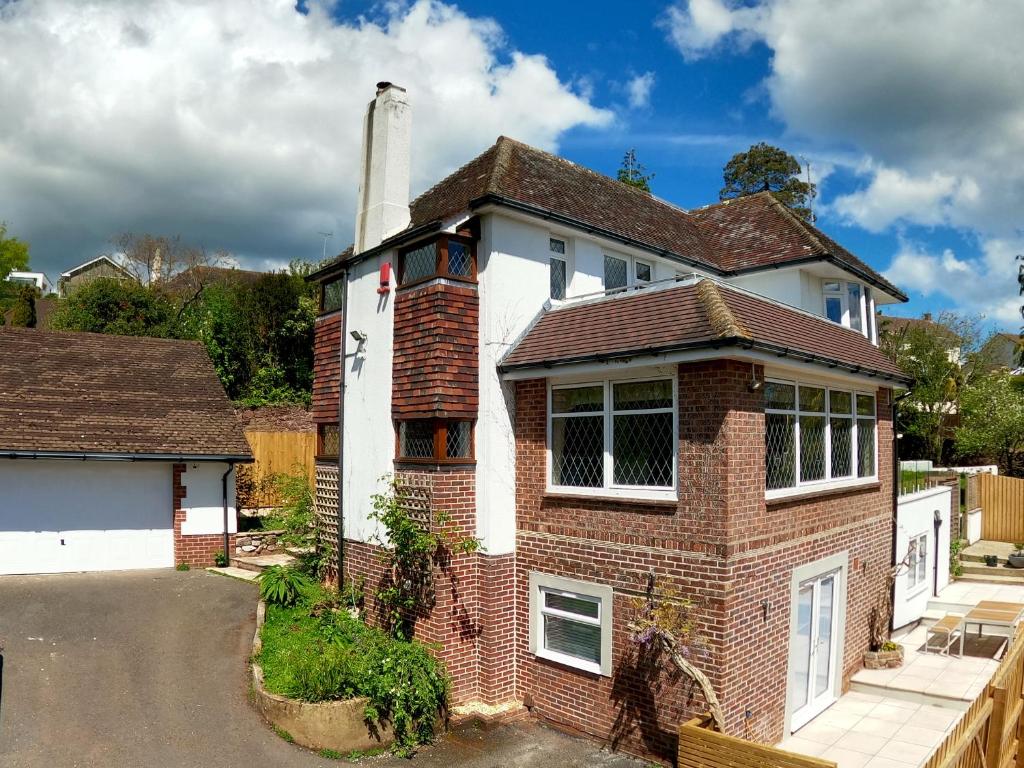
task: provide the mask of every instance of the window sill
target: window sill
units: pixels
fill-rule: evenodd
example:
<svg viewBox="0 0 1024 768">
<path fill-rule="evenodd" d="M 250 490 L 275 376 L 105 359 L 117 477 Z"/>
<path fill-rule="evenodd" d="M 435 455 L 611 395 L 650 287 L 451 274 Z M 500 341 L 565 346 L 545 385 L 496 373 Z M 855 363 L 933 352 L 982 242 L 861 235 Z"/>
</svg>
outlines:
<svg viewBox="0 0 1024 768">
<path fill-rule="evenodd" d="M 767 505 L 779 504 L 810 499 L 842 495 L 852 492 L 879 490 L 881 486 L 878 477 L 860 479 L 853 481 L 841 481 L 814 486 L 807 486 L 766 492 L 765 497 Z"/>
<path fill-rule="evenodd" d="M 434 273 L 434 274 L 401 284 L 397 286 L 396 291 L 400 292 L 405 290 L 423 286 L 443 280 L 451 281 L 464 284 L 471 286 L 478 286 L 478 278 L 457 275 Z"/>
<path fill-rule="evenodd" d="M 547 488 L 542 496 L 542 500 L 565 501 L 589 501 L 593 502 L 650 506 L 674 511 L 678 505 L 678 497 L 674 491 L 655 494 L 638 494 L 634 492 L 615 492 L 603 489 L 598 492 L 575 491 L 558 488 Z"/>
<path fill-rule="evenodd" d="M 401 467 L 406 466 L 421 469 L 433 468 L 442 469 L 462 468 L 464 467 L 471 468 L 476 466 L 476 460 L 471 458 L 457 459 L 447 459 L 441 460 L 433 458 L 420 459 L 412 458 L 394 458 L 395 467 Z"/>
<path fill-rule="evenodd" d="M 575 671 L 581 672 L 597 676 L 610 676 L 610 674 L 605 673 L 598 664 L 577 659 L 573 657 L 544 649 L 539 647 L 535 654 L 538 659 L 542 659 L 546 661 L 556 663 L 562 666 L 570 668 Z"/>
</svg>

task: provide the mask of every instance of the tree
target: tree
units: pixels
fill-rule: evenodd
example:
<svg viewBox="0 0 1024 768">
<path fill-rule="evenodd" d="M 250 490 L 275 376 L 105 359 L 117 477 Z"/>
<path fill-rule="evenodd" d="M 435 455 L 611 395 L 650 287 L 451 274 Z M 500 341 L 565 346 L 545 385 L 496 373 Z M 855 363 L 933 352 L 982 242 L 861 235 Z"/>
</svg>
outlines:
<svg viewBox="0 0 1024 768">
<path fill-rule="evenodd" d="M 952 313 L 944 313 L 935 321 L 928 318 L 901 325 L 883 321 L 880 327 L 880 347 L 913 381 L 909 397 L 899 403 L 898 431 L 920 443 L 922 456 L 938 464 L 942 463 L 947 442 L 952 440 L 963 393 L 986 374 L 987 360 L 983 351 L 981 319 L 976 317 L 962 317 Z"/>
<path fill-rule="evenodd" d="M 36 300 L 38 293 L 37 289 L 30 285 L 21 285 L 10 315 L 10 326 L 17 327 L 35 328 L 37 319 L 36 312 Z"/>
<path fill-rule="evenodd" d="M 646 174 L 646 167 L 637 160 L 635 149 L 631 148 L 624 155 L 621 167 L 617 173 L 618 181 L 648 193 L 652 192 L 649 183 L 654 177 L 654 173 Z"/>
<path fill-rule="evenodd" d="M 198 266 L 211 265 L 216 259 L 211 258 L 203 248 L 184 243 L 180 236 L 156 236 L 148 234 L 123 233 L 112 240 L 127 270 L 145 285 L 155 285 L 171 276 Z"/>
<path fill-rule="evenodd" d="M 51 322 L 54 329 L 134 336 L 173 337 L 177 335 L 174 320 L 176 313 L 174 306 L 166 296 L 134 281 L 100 278 L 84 285 L 60 302 Z"/>
<path fill-rule="evenodd" d="M 810 205 L 816 195 L 816 186 L 799 178 L 801 166 L 796 158 L 780 148 L 761 142 L 750 147 L 748 151 L 735 154 L 723 168 L 724 185 L 720 192 L 720 200 L 727 200 L 767 191 L 805 221 L 814 222 Z"/>
<path fill-rule="evenodd" d="M 6 222 L 0 222 L 0 281 L 5 281 L 11 271 L 21 271 L 28 269 L 29 259 L 29 247 L 27 243 L 12 237 L 6 237 L 7 227 Z"/>
<path fill-rule="evenodd" d="M 1004 473 L 1013 476 L 1024 474 L 1020 456 L 1024 451 L 1024 392 L 1014 381 L 1014 377 L 1004 371 L 985 377 L 964 393 L 961 399 L 962 411 L 962 424 L 956 431 L 956 446 L 958 455 L 973 457 L 990 457 L 995 459 Z"/>
</svg>

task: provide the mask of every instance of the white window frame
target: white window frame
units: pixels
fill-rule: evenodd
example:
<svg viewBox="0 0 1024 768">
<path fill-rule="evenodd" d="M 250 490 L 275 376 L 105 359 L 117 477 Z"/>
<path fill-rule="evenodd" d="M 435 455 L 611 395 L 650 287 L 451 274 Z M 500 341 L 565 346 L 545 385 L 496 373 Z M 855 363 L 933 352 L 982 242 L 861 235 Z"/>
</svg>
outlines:
<svg viewBox="0 0 1024 768">
<path fill-rule="evenodd" d="M 827 309 L 828 300 L 838 298 L 841 306 L 841 320 L 839 324 L 857 332 L 877 344 L 877 340 L 871 327 L 874 323 L 867 313 L 873 312 L 873 302 L 870 298 L 869 287 L 865 284 L 858 281 L 851 281 L 838 278 L 821 278 L 822 294 L 822 314 L 825 319 L 831 321 L 828 316 Z M 860 292 L 860 301 L 861 329 L 852 329 L 849 296 L 850 285 L 858 285 Z M 840 287 L 838 291 L 826 290 L 826 283 L 838 283 Z"/>
<path fill-rule="evenodd" d="M 605 257 L 616 259 L 626 263 L 626 286 L 617 288 L 608 289 L 603 271 L 602 272 L 602 286 L 604 291 L 617 291 L 622 292 L 657 281 L 656 271 L 657 267 L 655 261 L 610 251 L 602 251 L 602 271 Z M 651 280 L 647 281 L 638 279 L 636 272 L 638 263 L 648 266 L 651 272 Z"/>
<path fill-rule="evenodd" d="M 676 377 L 660 375 L 635 378 L 611 378 L 568 383 L 552 383 L 549 379 L 547 391 L 546 436 L 546 491 L 551 493 L 586 496 L 612 496 L 626 498 L 660 500 L 677 500 L 679 449 L 678 399 L 678 381 Z M 669 412 L 668 408 L 617 411 L 613 410 L 613 388 L 615 384 L 632 383 L 642 383 L 649 381 L 670 381 L 672 394 L 672 485 L 661 487 L 614 484 L 614 416 L 619 415 L 632 415 Z M 554 485 L 552 481 L 553 457 L 553 392 L 560 389 L 571 389 L 603 386 L 603 406 L 601 411 L 588 411 L 578 416 L 600 416 L 604 419 L 603 485 L 599 487 L 585 487 Z M 573 418 L 577 416 L 562 414 L 557 418 Z"/>
<path fill-rule="evenodd" d="M 565 284 L 563 290 L 564 295 L 560 300 L 548 295 L 552 301 L 562 301 L 568 298 L 570 278 L 568 254 L 569 256 L 569 241 L 564 238 L 549 234 L 549 293 L 550 295 L 551 266 L 551 262 L 555 260 L 562 262 L 564 269 Z M 562 253 L 552 249 L 552 241 L 557 241 L 562 243 L 563 247 Z"/>
<path fill-rule="evenodd" d="M 795 485 L 776 489 L 764 489 L 767 500 L 821 490 L 827 490 L 878 483 L 877 393 L 857 389 L 853 387 L 836 386 L 823 383 L 766 377 L 765 381 L 795 387 L 795 401 L 793 409 L 764 408 L 764 414 L 790 415 L 794 417 L 794 471 Z M 851 474 L 838 477 L 832 476 L 831 435 L 831 391 L 851 394 L 851 414 L 837 413 L 837 417 L 850 417 L 853 421 L 851 435 Z M 825 417 L 825 476 L 822 480 L 802 481 L 800 477 L 801 457 L 800 434 L 800 415 Z M 859 460 L 858 453 L 860 421 L 866 422 L 871 419 L 874 440 L 873 473 L 863 477 L 858 476 Z M 800 387 L 825 390 L 825 413 L 800 410 L 799 391 Z M 857 416 L 857 395 L 872 397 L 876 405 L 874 417 Z"/>
<path fill-rule="evenodd" d="M 908 596 L 914 595 L 925 590 L 928 584 L 928 532 L 923 532 L 910 537 L 908 544 L 908 562 L 907 585 Z M 925 554 L 923 559 L 921 553 Z"/>
<path fill-rule="evenodd" d="M 610 677 L 612 673 L 612 625 L 614 592 L 613 587 L 532 571 L 529 574 L 529 652 L 548 660 L 584 671 Z M 546 648 L 544 641 L 544 615 L 552 615 L 600 627 L 601 635 L 600 662 L 596 663 Z M 598 603 L 599 609 L 597 619 L 545 607 L 543 597 L 544 592 L 553 592 Z"/>
</svg>

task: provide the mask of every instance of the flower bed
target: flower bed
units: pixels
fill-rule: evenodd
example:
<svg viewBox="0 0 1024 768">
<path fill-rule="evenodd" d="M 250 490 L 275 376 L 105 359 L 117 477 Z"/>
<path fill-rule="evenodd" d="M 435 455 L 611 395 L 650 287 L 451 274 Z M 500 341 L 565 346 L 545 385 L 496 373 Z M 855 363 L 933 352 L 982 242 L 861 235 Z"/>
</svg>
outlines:
<svg viewBox="0 0 1024 768">
<path fill-rule="evenodd" d="M 417 744 L 429 742 L 448 709 L 449 681 L 443 667 L 421 643 L 401 641 L 352 617 L 339 603 L 337 596 L 317 587 L 293 606 L 267 605 L 254 650 L 254 683 L 258 706 L 268 720 L 288 732 L 299 743 L 314 748 L 345 752 L 387 745 L 393 739 L 395 752 L 409 755 Z M 324 743 L 334 735 L 341 738 L 333 743 Z M 353 718 L 361 727 L 353 727 Z"/>
</svg>

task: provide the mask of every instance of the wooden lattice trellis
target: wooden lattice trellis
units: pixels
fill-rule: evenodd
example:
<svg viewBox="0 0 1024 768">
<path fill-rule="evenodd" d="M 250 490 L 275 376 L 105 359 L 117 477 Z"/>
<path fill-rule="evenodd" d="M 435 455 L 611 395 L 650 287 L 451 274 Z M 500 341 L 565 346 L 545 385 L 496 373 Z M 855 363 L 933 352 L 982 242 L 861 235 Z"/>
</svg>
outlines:
<svg viewBox="0 0 1024 768">
<path fill-rule="evenodd" d="M 315 508 L 318 548 L 328 550 L 330 567 L 336 574 L 338 565 L 338 496 L 339 492 L 338 469 L 336 465 L 318 463 L 316 467 L 315 480 Z"/>
<path fill-rule="evenodd" d="M 395 484 L 395 496 L 400 506 L 412 520 L 418 524 L 423 531 L 430 531 L 432 520 L 431 510 L 432 498 L 431 488 L 429 479 L 416 476 L 400 477 Z"/>
</svg>

